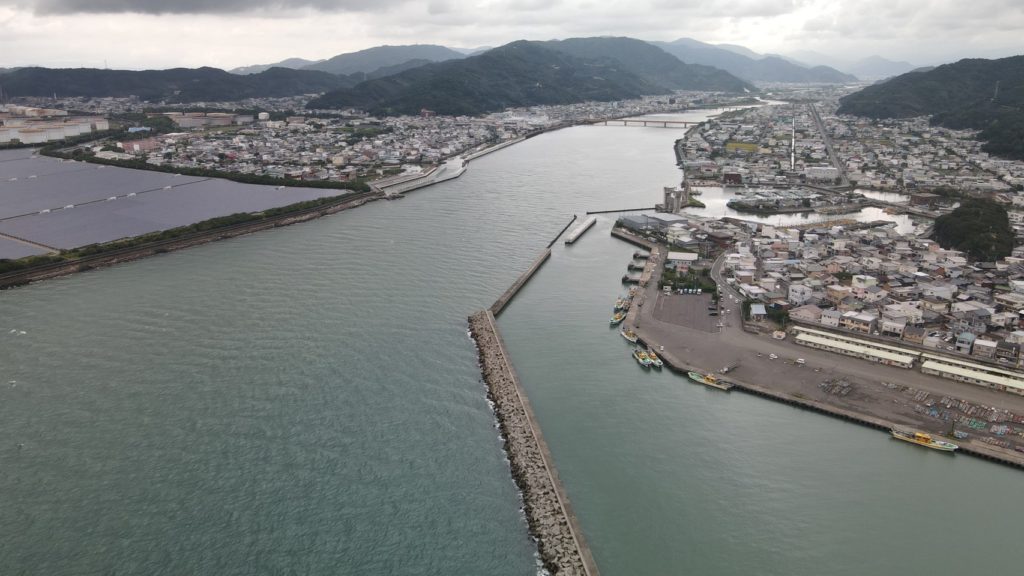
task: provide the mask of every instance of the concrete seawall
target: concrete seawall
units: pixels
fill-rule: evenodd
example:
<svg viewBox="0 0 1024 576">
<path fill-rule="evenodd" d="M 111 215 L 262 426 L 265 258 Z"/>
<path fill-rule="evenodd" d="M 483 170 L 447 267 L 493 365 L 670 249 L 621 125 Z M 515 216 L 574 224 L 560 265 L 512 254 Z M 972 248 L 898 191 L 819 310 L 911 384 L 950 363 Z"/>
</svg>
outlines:
<svg viewBox="0 0 1024 576">
<path fill-rule="evenodd" d="M 860 412 L 843 408 L 761 385 L 729 378 L 735 389 L 765 398 L 824 414 L 887 432 L 894 428 L 901 427 L 901 424 Z M 958 452 L 1024 470 L 1024 454 L 1019 454 L 972 440 L 955 440 L 960 447 Z M 672 371 L 685 375 L 689 371 L 703 372 L 707 370 L 686 364 L 666 351 L 658 351 L 659 356 Z M 656 349 L 660 348 L 659 343 L 644 336 L 642 331 L 638 329 L 641 344 Z"/>
<path fill-rule="evenodd" d="M 512 475 L 523 496 L 524 508 L 530 532 L 537 540 L 540 557 L 546 570 L 553 574 L 572 576 L 598 576 L 599 572 L 583 536 L 566 494 L 553 465 L 551 456 L 525 393 L 522 389 L 496 325 L 493 314 L 486 309 L 469 317 L 469 329 L 478 347 L 482 374 L 492 401 L 510 463 Z"/>
<path fill-rule="evenodd" d="M 541 254 L 531 265 L 492 305 L 488 311 L 495 316 L 499 315 L 514 297 L 551 256 L 551 251 L 548 247 Z"/>
</svg>

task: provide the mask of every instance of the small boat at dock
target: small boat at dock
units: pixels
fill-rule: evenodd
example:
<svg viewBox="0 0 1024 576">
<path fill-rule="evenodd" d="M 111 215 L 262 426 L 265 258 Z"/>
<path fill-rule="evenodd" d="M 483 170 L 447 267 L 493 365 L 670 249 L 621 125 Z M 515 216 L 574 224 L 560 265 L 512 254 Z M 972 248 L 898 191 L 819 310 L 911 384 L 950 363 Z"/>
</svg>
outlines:
<svg viewBox="0 0 1024 576">
<path fill-rule="evenodd" d="M 949 442 L 933 439 L 930 434 L 919 432 L 914 432 L 896 429 L 891 429 L 890 432 L 894 438 L 935 450 L 947 452 L 955 452 L 960 446 Z"/>
<path fill-rule="evenodd" d="M 638 335 L 631 329 L 623 327 L 625 328 L 620 329 L 620 335 L 628 341 L 635 344 L 638 340 Z"/>
<path fill-rule="evenodd" d="M 697 372 L 688 372 L 687 374 L 690 379 L 698 383 L 719 389 L 728 391 L 734 386 L 730 383 L 718 380 L 715 376 L 709 374 L 705 375 Z"/>
<path fill-rule="evenodd" d="M 610 321 L 610 325 L 617 325 L 621 323 L 625 318 L 626 314 L 620 311 L 614 314 Z"/>
<path fill-rule="evenodd" d="M 638 347 L 634 349 L 632 354 L 634 358 L 642 367 L 646 368 L 650 367 L 652 363 L 650 359 L 645 351 Z"/>
<path fill-rule="evenodd" d="M 647 356 L 651 362 L 652 367 L 659 369 L 663 367 L 664 363 L 651 348 L 648 348 L 646 352 Z"/>
<path fill-rule="evenodd" d="M 626 309 L 628 306 L 628 300 L 621 297 L 616 300 L 614 307 L 614 311 L 620 311 Z"/>
</svg>

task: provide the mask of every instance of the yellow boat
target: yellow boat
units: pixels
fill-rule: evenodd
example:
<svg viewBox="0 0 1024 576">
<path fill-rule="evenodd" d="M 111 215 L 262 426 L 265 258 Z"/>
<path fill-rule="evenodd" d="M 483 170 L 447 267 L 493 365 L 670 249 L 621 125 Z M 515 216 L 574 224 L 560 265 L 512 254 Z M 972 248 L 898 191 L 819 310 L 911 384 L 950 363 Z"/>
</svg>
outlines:
<svg viewBox="0 0 1024 576">
<path fill-rule="evenodd" d="M 936 450 L 947 452 L 953 452 L 959 448 L 958 445 L 948 442 L 934 439 L 928 434 L 920 432 L 913 432 L 895 429 L 889 430 L 894 438 Z"/>
<path fill-rule="evenodd" d="M 705 375 L 695 372 L 688 372 L 688 377 L 692 380 L 699 383 L 726 391 L 730 390 L 733 386 L 733 384 L 719 380 L 711 374 Z"/>
</svg>

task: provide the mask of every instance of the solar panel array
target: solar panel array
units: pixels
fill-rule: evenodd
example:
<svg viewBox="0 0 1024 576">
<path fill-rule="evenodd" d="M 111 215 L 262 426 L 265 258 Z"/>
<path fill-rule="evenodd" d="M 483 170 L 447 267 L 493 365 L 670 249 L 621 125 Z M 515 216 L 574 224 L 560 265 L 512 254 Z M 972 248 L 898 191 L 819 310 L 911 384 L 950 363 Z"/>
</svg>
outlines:
<svg viewBox="0 0 1024 576">
<path fill-rule="evenodd" d="M 68 249 L 168 229 L 234 213 L 258 211 L 312 199 L 343 194 L 342 190 L 251 185 L 222 180 L 96 165 L 29 155 L 24 150 L 0 151 L 0 234 L 24 239 L 57 249 Z M 22 257 L 31 246 L 8 239 L 0 244 L 0 259 Z M 28 254 L 46 252 L 41 248 Z"/>
</svg>

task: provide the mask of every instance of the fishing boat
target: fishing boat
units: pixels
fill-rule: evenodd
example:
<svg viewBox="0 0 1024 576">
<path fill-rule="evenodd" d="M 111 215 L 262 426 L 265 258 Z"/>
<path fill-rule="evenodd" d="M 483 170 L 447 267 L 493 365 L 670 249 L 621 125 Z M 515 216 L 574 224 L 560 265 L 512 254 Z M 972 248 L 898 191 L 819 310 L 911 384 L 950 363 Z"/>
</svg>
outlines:
<svg viewBox="0 0 1024 576">
<path fill-rule="evenodd" d="M 634 358 L 641 366 L 646 368 L 651 366 L 651 361 L 646 352 L 639 348 L 635 348 L 632 354 Z"/>
<path fill-rule="evenodd" d="M 688 372 L 688 377 L 695 382 L 719 389 L 729 391 L 733 386 L 733 384 L 719 380 L 713 375 L 709 374 L 705 375 L 697 372 Z"/>
<path fill-rule="evenodd" d="M 664 363 L 650 347 L 646 352 L 652 366 L 659 369 L 663 367 Z"/>
<path fill-rule="evenodd" d="M 616 301 L 614 308 L 615 311 L 620 311 L 626 309 L 628 306 L 628 301 L 620 296 Z"/>
<path fill-rule="evenodd" d="M 958 445 L 945 441 L 933 439 L 929 434 L 920 432 L 914 432 L 896 429 L 891 429 L 890 432 L 894 438 L 936 450 L 948 452 L 952 452 L 958 449 Z"/>
<path fill-rule="evenodd" d="M 621 323 L 625 318 L 626 314 L 620 311 L 614 314 L 610 321 L 610 325 L 617 325 Z"/>
<path fill-rule="evenodd" d="M 623 327 L 620 331 L 620 335 L 628 341 L 635 344 L 638 340 L 638 335 L 631 329 Z"/>
</svg>

